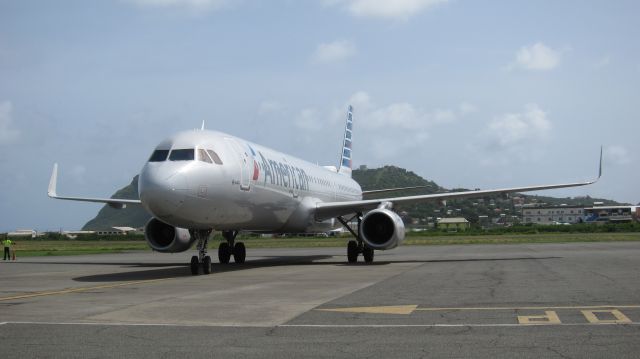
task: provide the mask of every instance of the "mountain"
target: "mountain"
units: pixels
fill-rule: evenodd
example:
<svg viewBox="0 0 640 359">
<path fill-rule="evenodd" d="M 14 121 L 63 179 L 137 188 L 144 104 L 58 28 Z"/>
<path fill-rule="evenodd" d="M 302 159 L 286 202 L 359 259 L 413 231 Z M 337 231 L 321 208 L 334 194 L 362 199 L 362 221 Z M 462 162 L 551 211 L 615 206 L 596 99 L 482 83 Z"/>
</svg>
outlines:
<svg viewBox="0 0 640 359">
<path fill-rule="evenodd" d="M 534 203 L 544 205 L 592 206 L 594 202 L 601 202 L 605 205 L 620 205 L 614 201 L 589 197 L 563 198 L 516 194 L 509 196 L 489 196 L 484 198 L 464 199 L 447 201 L 446 206 L 440 203 L 427 203 L 395 206 L 395 209 L 407 224 L 424 224 L 427 218 L 463 216 L 473 223 L 477 223 L 479 216 L 497 217 L 501 215 L 515 215 L 518 211 L 518 205 L 526 203 Z M 408 170 L 393 166 L 386 166 L 373 169 L 364 167 L 353 171 L 353 177 L 361 186 L 363 191 L 387 188 L 394 188 L 418 186 L 426 186 L 426 188 L 395 192 L 392 196 L 399 196 L 425 194 L 448 191 L 432 181 L 427 180 Z M 109 229 L 115 226 L 127 226 L 137 228 L 142 227 L 151 217 L 141 206 L 133 205 L 123 209 L 115 209 L 105 205 L 99 212 L 96 217 L 85 224 L 82 230 L 98 230 Z M 111 198 L 138 199 L 138 175 L 128 185 L 117 191 Z M 379 198 L 390 194 L 381 194 L 370 198 Z M 466 189 L 451 189 L 451 191 L 461 191 Z"/>
<path fill-rule="evenodd" d="M 115 226 L 123 226 L 136 228 L 143 227 L 151 217 L 140 205 L 130 205 L 122 209 L 116 209 L 109 206 L 105 205 L 94 218 L 89 221 L 83 226 L 82 230 L 103 230 L 110 229 Z M 130 184 L 117 191 L 111 198 L 134 199 L 138 199 L 138 176 L 136 175 Z"/>
</svg>

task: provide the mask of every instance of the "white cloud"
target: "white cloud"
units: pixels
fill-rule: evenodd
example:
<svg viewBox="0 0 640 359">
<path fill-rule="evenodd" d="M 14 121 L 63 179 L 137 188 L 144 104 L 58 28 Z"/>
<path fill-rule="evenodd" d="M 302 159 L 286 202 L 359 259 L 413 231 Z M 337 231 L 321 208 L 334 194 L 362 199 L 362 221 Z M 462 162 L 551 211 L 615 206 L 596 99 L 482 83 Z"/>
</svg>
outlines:
<svg viewBox="0 0 640 359">
<path fill-rule="evenodd" d="M 538 142 L 546 140 L 551 132 L 552 124 L 548 119 L 546 113 L 536 104 L 530 104 L 525 106 L 525 110 L 520 113 L 508 113 L 495 118 L 489 123 L 482 136 L 488 139 L 488 149 L 501 151 L 507 149 L 529 145 L 534 142 Z"/>
<path fill-rule="evenodd" d="M 366 92 L 360 91 L 351 96 L 349 103 L 353 105 L 358 118 L 363 118 L 363 126 L 372 129 L 386 128 L 387 129 L 398 129 L 414 131 L 419 130 L 423 131 L 435 124 L 450 123 L 456 121 L 461 117 L 468 114 L 470 104 L 462 104 L 459 111 L 447 109 L 438 109 L 431 111 L 426 111 L 407 102 L 400 102 L 394 103 L 384 106 L 380 106 L 372 102 L 370 97 Z"/>
<path fill-rule="evenodd" d="M 71 176 L 77 184 L 84 184 L 85 182 L 86 167 L 82 165 L 78 164 L 75 164 L 70 171 Z"/>
<path fill-rule="evenodd" d="M 593 63 L 593 67 L 596 69 L 600 69 L 608 66 L 609 65 L 610 65 L 612 59 L 610 55 L 605 55 L 597 61 Z"/>
<path fill-rule="evenodd" d="M 284 105 L 276 101 L 269 100 L 265 100 L 260 103 L 258 109 L 258 114 L 262 115 L 270 113 L 279 112 L 285 109 Z"/>
<path fill-rule="evenodd" d="M 125 0 L 142 7 L 171 8 L 182 8 L 190 11 L 201 12 L 217 9 L 229 4 L 232 0 Z"/>
<path fill-rule="evenodd" d="M 15 142 L 20 136 L 20 131 L 11 127 L 13 122 L 12 115 L 13 107 L 11 102 L 6 101 L 1 103 L 0 104 L 0 145 L 9 144 Z"/>
<path fill-rule="evenodd" d="M 478 110 L 478 108 L 474 105 L 470 103 L 466 102 L 464 102 L 459 105 L 459 111 L 462 116 L 477 112 Z"/>
<path fill-rule="evenodd" d="M 441 4 L 448 2 L 450 0 L 359 0 L 327 0 L 324 4 L 333 5 L 340 5 L 349 11 L 353 15 L 359 17 L 365 17 L 406 20 L 412 16 Z"/>
<path fill-rule="evenodd" d="M 294 122 L 297 127 L 306 130 L 314 131 L 318 130 L 322 128 L 322 123 L 320 113 L 317 109 L 311 108 L 306 108 L 301 110 L 299 114 L 295 117 Z"/>
<path fill-rule="evenodd" d="M 516 58 L 515 62 L 508 66 L 509 69 L 518 68 L 526 70 L 542 71 L 551 70 L 559 66 L 561 59 L 561 52 L 548 47 L 542 43 L 538 42 L 530 46 L 523 46 L 516 54 Z"/>
<path fill-rule="evenodd" d="M 618 165 L 624 165 L 628 164 L 632 162 L 628 151 L 623 146 L 615 145 L 614 146 L 610 146 L 606 148 L 604 152 L 606 158 L 604 163 L 611 162 Z"/>
<path fill-rule="evenodd" d="M 335 63 L 343 61 L 355 55 L 356 53 L 356 48 L 354 44 L 347 40 L 338 40 L 330 43 L 323 43 L 318 45 L 312 57 L 312 62 L 319 64 Z"/>
</svg>

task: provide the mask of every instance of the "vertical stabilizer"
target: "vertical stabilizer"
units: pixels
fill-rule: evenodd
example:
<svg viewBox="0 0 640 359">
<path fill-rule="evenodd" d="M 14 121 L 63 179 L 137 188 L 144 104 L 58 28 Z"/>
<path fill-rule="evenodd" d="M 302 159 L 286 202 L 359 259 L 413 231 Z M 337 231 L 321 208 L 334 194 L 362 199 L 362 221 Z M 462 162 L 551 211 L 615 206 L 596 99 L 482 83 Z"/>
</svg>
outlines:
<svg viewBox="0 0 640 359">
<path fill-rule="evenodd" d="M 338 168 L 338 172 L 344 175 L 351 177 L 352 173 L 352 140 L 353 118 L 353 107 L 349 104 L 348 110 L 342 148 L 340 160 Z"/>
</svg>

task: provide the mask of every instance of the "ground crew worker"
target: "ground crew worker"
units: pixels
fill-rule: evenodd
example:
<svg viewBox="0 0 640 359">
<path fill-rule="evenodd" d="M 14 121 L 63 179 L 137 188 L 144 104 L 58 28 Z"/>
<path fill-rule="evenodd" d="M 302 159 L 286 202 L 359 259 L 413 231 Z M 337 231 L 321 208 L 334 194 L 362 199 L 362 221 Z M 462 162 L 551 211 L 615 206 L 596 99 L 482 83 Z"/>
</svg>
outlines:
<svg viewBox="0 0 640 359">
<path fill-rule="evenodd" d="M 4 249 L 4 259 L 2 260 L 7 260 L 7 259 L 11 260 L 10 250 L 12 243 L 12 241 L 8 238 L 7 238 L 3 241 Z"/>
<path fill-rule="evenodd" d="M 16 254 L 15 243 L 16 242 L 12 241 L 11 246 L 11 250 L 12 260 L 16 261 Z"/>
</svg>

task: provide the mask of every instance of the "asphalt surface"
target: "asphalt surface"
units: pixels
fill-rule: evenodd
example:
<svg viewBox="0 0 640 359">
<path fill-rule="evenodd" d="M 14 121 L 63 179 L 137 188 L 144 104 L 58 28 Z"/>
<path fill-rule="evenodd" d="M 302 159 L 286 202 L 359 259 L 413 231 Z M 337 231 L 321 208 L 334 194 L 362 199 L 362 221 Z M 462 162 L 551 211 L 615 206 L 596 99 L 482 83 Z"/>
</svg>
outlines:
<svg viewBox="0 0 640 359">
<path fill-rule="evenodd" d="M 0 262 L 0 343 L 10 357 L 100 358 L 105 357 L 250 357 L 273 358 L 292 357 L 498 358 L 640 358 L 640 242 L 615 243 L 436 246 L 410 246 L 377 253 L 375 264 L 346 265 L 346 249 L 294 249 L 248 250 L 247 264 L 214 265 L 213 275 L 190 276 L 187 264 L 192 252 L 178 254 L 136 253 L 63 257 L 18 258 L 17 262 Z"/>
</svg>

